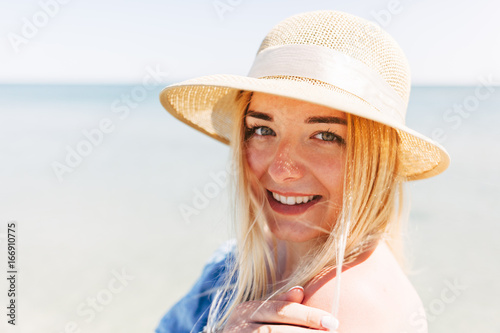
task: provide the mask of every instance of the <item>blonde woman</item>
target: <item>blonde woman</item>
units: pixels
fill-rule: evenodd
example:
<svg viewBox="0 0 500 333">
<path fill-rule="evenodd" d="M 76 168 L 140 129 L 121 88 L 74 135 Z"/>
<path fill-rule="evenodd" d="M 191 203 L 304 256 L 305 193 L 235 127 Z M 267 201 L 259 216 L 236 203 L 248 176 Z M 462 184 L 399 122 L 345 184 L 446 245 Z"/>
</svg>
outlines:
<svg viewBox="0 0 500 333">
<path fill-rule="evenodd" d="M 431 177 L 444 171 L 450 162 L 446 151 L 436 143 L 405 126 L 404 121 L 410 90 L 410 77 L 406 58 L 394 40 L 377 26 L 358 17 L 336 11 L 319 11 L 293 16 L 278 24 L 264 39 L 248 76 L 218 75 L 194 79 L 167 87 L 161 94 L 161 102 L 168 111 L 185 123 L 231 146 L 234 165 L 234 190 L 236 240 L 223 246 L 206 265 L 200 278 L 191 291 L 166 314 L 156 332 L 306 332 L 318 331 L 403 333 L 428 331 L 420 299 L 402 269 L 400 233 L 403 182 Z"/>
</svg>

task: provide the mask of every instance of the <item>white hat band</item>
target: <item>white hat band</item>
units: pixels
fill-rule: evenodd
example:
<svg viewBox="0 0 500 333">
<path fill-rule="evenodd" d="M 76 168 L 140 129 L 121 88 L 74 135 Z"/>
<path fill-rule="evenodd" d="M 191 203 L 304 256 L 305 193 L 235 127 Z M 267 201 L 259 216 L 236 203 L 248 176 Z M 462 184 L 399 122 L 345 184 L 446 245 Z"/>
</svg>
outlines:
<svg viewBox="0 0 500 333">
<path fill-rule="evenodd" d="M 295 76 L 315 79 L 333 85 L 361 98 L 372 105 L 386 115 L 403 124 L 406 111 L 405 103 L 389 84 L 362 62 L 335 50 L 316 45 L 284 45 L 267 48 L 258 53 L 248 76 L 256 78 L 271 76 Z"/>
</svg>

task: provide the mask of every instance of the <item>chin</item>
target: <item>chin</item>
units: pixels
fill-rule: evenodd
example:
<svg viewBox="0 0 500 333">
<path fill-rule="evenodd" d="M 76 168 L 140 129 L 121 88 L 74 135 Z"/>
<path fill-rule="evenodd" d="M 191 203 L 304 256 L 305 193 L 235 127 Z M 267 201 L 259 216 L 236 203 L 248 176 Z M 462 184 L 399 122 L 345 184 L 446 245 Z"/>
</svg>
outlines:
<svg viewBox="0 0 500 333">
<path fill-rule="evenodd" d="M 272 233 L 277 239 L 290 242 L 301 243 L 316 239 L 325 235 L 324 233 L 318 230 L 312 228 L 298 221 L 282 221 L 270 220 L 274 222 L 268 222 L 269 229 Z"/>
</svg>

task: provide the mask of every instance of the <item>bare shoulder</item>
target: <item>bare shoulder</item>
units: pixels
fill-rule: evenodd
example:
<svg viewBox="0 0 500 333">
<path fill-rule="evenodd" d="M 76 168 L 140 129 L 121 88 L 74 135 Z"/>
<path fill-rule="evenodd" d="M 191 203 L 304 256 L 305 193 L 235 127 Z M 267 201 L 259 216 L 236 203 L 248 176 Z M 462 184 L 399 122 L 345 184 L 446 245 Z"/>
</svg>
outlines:
<svg viewBox="0 0 500 333">
<path fill-rule="evenodd" d="M 421 300 L 411 283 L 400 267 L 390 250 L 385 243 L 380 243 L 374 251 L 363 261 L 345 270 L 342 275 L 339 317 L 340 324 L 339 333 L 347 332 L 351 333 L 364 332 L 405 333 L 427 333 L 427 324 Z M 313 280 L 305 288 L 305 296 L 303 304 L 331 311 L 336 277 L 334 271 L 330 271 Z"/>
</svg>

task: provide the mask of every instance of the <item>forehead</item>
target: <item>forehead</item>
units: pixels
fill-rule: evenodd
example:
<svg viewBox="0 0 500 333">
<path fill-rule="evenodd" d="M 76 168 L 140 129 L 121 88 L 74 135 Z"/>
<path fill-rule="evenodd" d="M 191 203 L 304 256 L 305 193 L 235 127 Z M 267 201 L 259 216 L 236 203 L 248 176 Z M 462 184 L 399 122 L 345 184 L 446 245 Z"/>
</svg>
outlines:
<svg viewBox="0 0 500 333">
<path fill-rule="evenodd" d="M 256 111 L 279 115 L 279 114 L 288 115 L 301 116 L 308 117 L 312 115 L 321 116 L 332 116 L 344 119 L 348 118 L 344 112 L 332 108 L 286 97 L 256 92 L 252 94 L 248 110 L 251 111 Z"/>
</svg>

